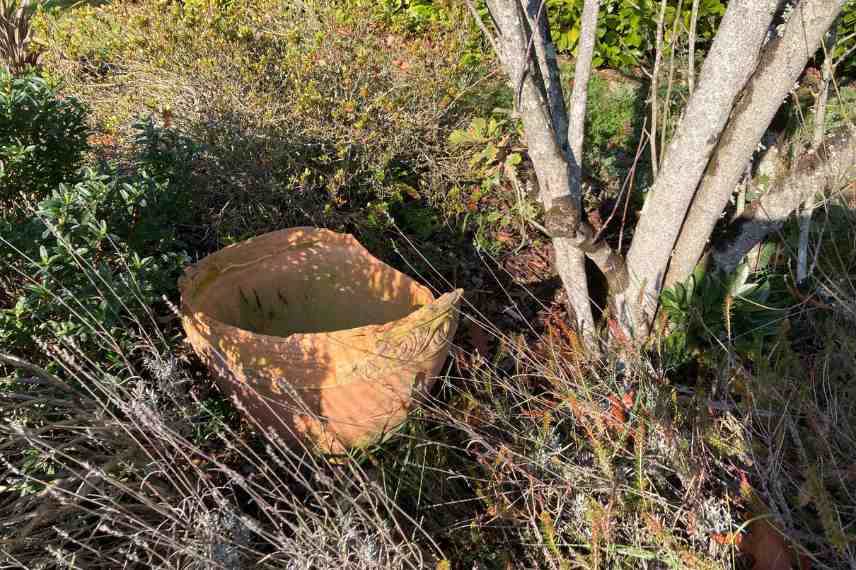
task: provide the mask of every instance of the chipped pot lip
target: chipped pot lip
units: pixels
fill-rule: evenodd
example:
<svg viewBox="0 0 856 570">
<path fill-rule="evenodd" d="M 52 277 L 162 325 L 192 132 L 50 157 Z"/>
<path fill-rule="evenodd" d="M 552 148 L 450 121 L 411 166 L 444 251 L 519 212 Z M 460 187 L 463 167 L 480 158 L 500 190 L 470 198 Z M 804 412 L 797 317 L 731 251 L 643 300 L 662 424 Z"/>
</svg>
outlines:
<svg viewBox="0 0 856 570">
<path fill-rule="evenodd" d="M 328 229 L 309 226 L 297 226 L 258 235 L 227 246 L 211 253 L 185 268 L 178 281 L 180 295 L 182 316 L 193 320 L 209 327 L 219 329 L 239 341 L 292 342 L 299 343 L 306 339 L 324 338 L 334 342 L 340 342 L 352 337 L 367 336 L 392 327 L 397 323 L 408 318 L 418 311 L 435 303 L 447 295 L 453 295 L 454 299 L 449 306 L 449 311 L 455 310 L 463 294 L 463 289 L 456 289 L 438 297 L 427 287 L 406 274 L 394 268 L 375 256 L 368 250 L 350 233 L 339 233 Z M 370 262 L 398 273 L 411 280 L 420 294 L 425 295 L 429 301 L 421 304 L 412 311 L 396 319 L 385 322 L 327 331 L 311 332 L 295 332 L 285 336 L 271 335 L 257 332 L 221 321 L 198 309 L 192 299 L 198 291 L 190 291 L 207 264 L 214 264 L 221 253 L 239 248 L 250 247 L 268 240 L 275 240 L 283 234 L 287 235 L 294 234 L 292 247 L 310 240 L 314 243 L 321 240 L 312 237 L 324 235 L 340 243 L 344 243 L 357 248 L 369 258 Z M 213 265 L 212 283 L 221 275 L 233 269 L 241 269 L 273 257 L 276 254 L 269 254 L 238 265 L 233 264 L 222 268 Z"/>
</svg>

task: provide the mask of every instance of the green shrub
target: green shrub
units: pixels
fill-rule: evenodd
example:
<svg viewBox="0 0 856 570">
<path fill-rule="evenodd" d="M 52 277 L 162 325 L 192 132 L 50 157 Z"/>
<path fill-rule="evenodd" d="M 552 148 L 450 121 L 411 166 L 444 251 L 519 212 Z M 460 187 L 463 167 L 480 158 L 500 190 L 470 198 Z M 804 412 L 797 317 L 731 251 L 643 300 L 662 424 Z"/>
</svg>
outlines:
<svg viewBox="0 0 856 570">
<path fill-rule="evenodd" d="M 659 3 L 654 0 L 607 0 L 601 3 L 593 65 L 622 69 L 640 65 L 654 48 Z M 548 0 L 548 10 L 553 38 L 559 50 L 568 52 L 575 51 L 580 32 L 580 20 L 583 2 L 575 0 Z M 723 0 L 702 0 L 699 5 L 696 37 L 702 41 L 713 38 L 720 18 L 726 9 Z M 686 30 L 690 27 L 691 3 L 669 0 L 665 19 L 666 41 L 676 17 L 680 17 Z"/>
<path fill-rule="evenodd" d="M 0 258 L 3 262 L 0 283 L 12 299 L 0 313 L 0 343 L 28 354 L 39 340 L 63 337 L 104 356 L 107 362 L 114 361 L 122 354 L 133 352 L 134 332 L 127 323 L 146 317 L 139 309 L 156 306 L 163 295 L 173 293 L 180 269 L 189 262 L 176 228 L 188 211 L 189 197 L 180 174 L 195 157 L 198 147 L 175 131 L 156 127 L 149 121 L 138 123 L 137 149 L 130 173 L 109 167 L 83 170 L 79 181 L 63 183 L 38 205 L 36 215 L 24 222 L 10 215 L 0 218 Z M 127 346 L 106 346 L 97 339 L 105 334 Z"/>
<path fill-rule="evenodd" d="M 59 99 L 46 80 L 33 74 L 18 78 L 11 76 L 7 71 L 0 70 L 0 206 L 24 196 L 40 199 L 72 175 L 80 165 L 83 153 L 87 148 L 86 108 L 74 98 Z"/>
<path fill-rule="evenodd" d="M 87 169 L 81 181 L 70 185 L 63 184 L 48 198 L 39 204 L 38 216 L 28 223 L 0 222 L 0 247 L 8 273 L 4 277 L 15 286 L 17 297 L 11 307 L 0 311 L 0 342 L 11 348 L 32 349 L 36 339 L 69 338 L 79 345 L 89 347 L 95 355 L 105 348 L 107 361 L 119 353 L 118 348 L 99 346 L 97 331 L 128 341 L 131 335 L 127 329 L 128 307 L 143 307 L 156 305 L 163 294 L 174 289 L 179 270 L 188 260 L 181 252 L 164 252 L 145 255 L 131 245 L 136 230 L 134 219 L 145 220 L 149 204 L 158 207 L 157 195 L 165 191 L 166 187 L 143 175 L 133 181 Z"/>
<path fill-rule="evenodd" d="M 856 1 L 850 0 L 845 5 L 839 18 L 838 27 L 838 42 L 834 54 L 835 59 L 840 61 L 837 71 L 839 78 L 845 77 L 851 80 L 856 80 L 856 58 L 852 50 L 856 49 L 856 36 L 852 33 L 856 28 Z"/>
<path fill-rule="evenodd" d="M 642 64 L 654 49 L 659 3 L 655 0 L 603 0 L 600 5 L 597 39 L 593 63 L 597 67 L 604 66 L 619 69 L 625 69 Z M 580 20 L 583 4 L 582 0 L 547 0 L 547 9 L 552 36 L 559 51 L 568 53 L 575 51 L 580 33 Z M 409 30 L 421 31 L 427 22 L 442 22 L 451 8 L 444 1 L 420 0 L 387 0 L 382 3 L 390 20 L 402 20 Z M 701 0 L 699 4 L 696 34 L 699 48 L 715 34 L 719 21 L 725 10 L 726 2 L 722 0 Z M 682 20 L 681 36 L 689 30 L 692 11 L 690 1 L 669 0 L 666 9 L 663 33 L 668 44 L 677 17 Z M 481 0 L 478 5 L 483 18 L 488 19 L 485 3 Z"/>
</svg>

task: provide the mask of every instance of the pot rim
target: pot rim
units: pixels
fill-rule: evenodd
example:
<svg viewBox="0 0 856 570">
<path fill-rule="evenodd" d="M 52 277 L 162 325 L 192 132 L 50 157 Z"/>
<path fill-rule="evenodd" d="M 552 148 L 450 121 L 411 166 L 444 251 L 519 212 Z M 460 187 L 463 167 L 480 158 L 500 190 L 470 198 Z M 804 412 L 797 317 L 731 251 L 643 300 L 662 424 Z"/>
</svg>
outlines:
<svg viewBox="0 0 856 570">
<path fill-rule="evenodd" d="M 409 317 L 421 309 L 434 303 L 448 295 L 454 295 L 455 299 L 450 306 L 454 307 L 463 293 L 463 289 L 456 289 L 439 297 L 435 296 L 431 290 L 408 275 L 392 267 L 369 252 L 352 234 L 335 232 L 329 229 L 310 226 L 299 226 L 261 234 L 227 246 L 207 255 L 195 263 L 186 267 L 178 281 L 181 304 L 181 314 L 209 326 L 214 325 L 225 332 L 237 332 L 250 335 L 246 340 L 255 339 L 277 342 L 299 342 L 305 338 L 325 337 L 335 341 L 345 340 L 350 337 L 359 336 L 380 332 L 385 328 L 391 328 L 397 323 Z M 382 323 L 320 332 L 297 332 L 284 336 L 270 335 L 257 332 L 224 322 L 197 308 L 191 300 L 187 290 L 192 286 L 205 263 L 211 263 L 221 252 L 235 248 L 247 247 L 261 239 L 273 239 L 278 235 L 298 234 L 302 232 L 315 235 L 324 234 L 334 238 L 337 242 L 350 244 L 357 247 L 375 262 L 410 279 L 420 293 L 427 294 L 429 301 L 420 305 L 413 311 L 399 318 Z M 245 267 L 257 263 L 276 255 L 270 254 L 243 264 L 228 266 L 218 272 L 218 276 L 229 270 Z"/>
</svg>

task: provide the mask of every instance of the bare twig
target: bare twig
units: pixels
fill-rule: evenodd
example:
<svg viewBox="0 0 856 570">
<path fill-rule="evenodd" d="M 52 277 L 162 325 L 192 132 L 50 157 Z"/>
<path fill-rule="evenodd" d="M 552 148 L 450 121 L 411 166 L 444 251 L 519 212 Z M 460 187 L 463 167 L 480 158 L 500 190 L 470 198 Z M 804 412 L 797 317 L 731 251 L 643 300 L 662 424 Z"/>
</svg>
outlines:
<svg viewBox="0 0 856 570">
<path fill-rule="evenodd" d="M 700 0 L 693 0 L 691 13 L 690 28 L 688 34 L 688 87 L 690 96 L 693 93 L 695 84 L 695 54 L 696 32 L 699 6 Z"/>
<path fill-rule="evenodd" d="M 19 357 L 6 353 L 0 352 L 0 362 L 15 368 L 29 372 L 45 380 L 55 387 L 59 388 L 65 391 L 73 391 L 68 384 L 46 370 Z"/>
<path fill-rule="evenodd" d="M 626 201 L 628 203 L 632 194 L 633 182 L 635 178 L 636 168 L 647 143 L 647 137 L 642 136 L 638 144 L 635 157 L 627 176 L 625 178 L 618 196 L 610 214 L 604 222 L 594 239 L 598 241 L 616 214 L 624 196 L 625 192 L 629 190 Z M 645 117 L 642 129 L 644 131 L 647 121 L 647 117 Z M 620 238 L 618 251 L 621 251 L 621 240 Z M 622 228 L 622 238 L 623 236 L 623 226 Z M 626 203 L 625 204 L 625 213 L 626 211 Z"/>
<path fill-rule="evenodd" d="M 669 128 L 668 125 L 670 119 L 672 90 L 674 82 L 675 65 L 678 40 L 678 28 L 681 21 L 679 15 L 681 12 L 683 4 L 683 0 L 679 0 L 676 17 L 673 24 L 672 36 L 669 48 L 669 65 L 667 86 L 663 106 L 663 114 L 662 125 L 660 135 L 660 149 L 666 149 Z"/>
<path fill-rule="evenodd" d="M 523 84 L 526 78 L 530 73 L 531 57 L 536 37 L 534 30 L 530 29 L 528 35 L 528 40 L 526 48 L 524 52 L 524 66 L 520 77 L 514 90 L 516 103 L 519 108 L 522 98 Z M 542 12 L 547 0 L 541 0 L 533 23 L 535 28 L 538 26 Z M 520 6 L 528 17 L 528 13 L 525 6 Z"/>
<path fill-rule="evenodd" d="M 502 61 L 503 56 L 496 42 L 495 33 L 489 30 L 481 18 L 476 7 L 471 0 L 465 0 L 467 6 L 472 16 L 483 35 L 487 39 L 498 58 Z"/>
<path fill-rule="evenodd" d="M 654 67 L 651 76 L 650 98 L 651 100 L 651 134 L 650 139 L 652 176 L 656 181 L 659 165 L 656 139 L 658 119 L 658 78 L 662 55 L 663 33 L 666 5 L 666 0 L 661 0 L 660 10 L 658 15 L 657 24 Z"/>
<path fill-rule="evenodd" d="M 837 21 L 831 28 L 822 45 L 824 53 L 824 61 L 821 74 L 821 85 L 815 96 L 815 111 L 813 121 L 812 148 L 819 149 L 823 142 L 829 89 L 835 69 L 832 60 L 837 40 Z M 805 200 L 800 217 L 796 281 L 799 286 L 806 280 L 809 274 L 808 261 L 808 249 L 810 232 L 815 205 L 815 196 L 811 195 Z"/>
</svg>

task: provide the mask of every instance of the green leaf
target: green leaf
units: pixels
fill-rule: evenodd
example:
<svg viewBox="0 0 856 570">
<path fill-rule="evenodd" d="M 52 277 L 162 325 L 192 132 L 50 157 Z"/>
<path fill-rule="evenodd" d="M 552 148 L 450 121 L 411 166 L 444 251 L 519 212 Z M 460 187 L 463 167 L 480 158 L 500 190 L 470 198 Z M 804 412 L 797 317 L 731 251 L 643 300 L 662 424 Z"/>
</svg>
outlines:
<svg viewBox="0 0 856 570">
<path fill-rule="evenodd" d="M 513 168 L 521 164 L 522 160 L 522 156 L 518 153 L 510 153 L 506 158 L 505 163 L 507 167 Z"/>
</svg>

